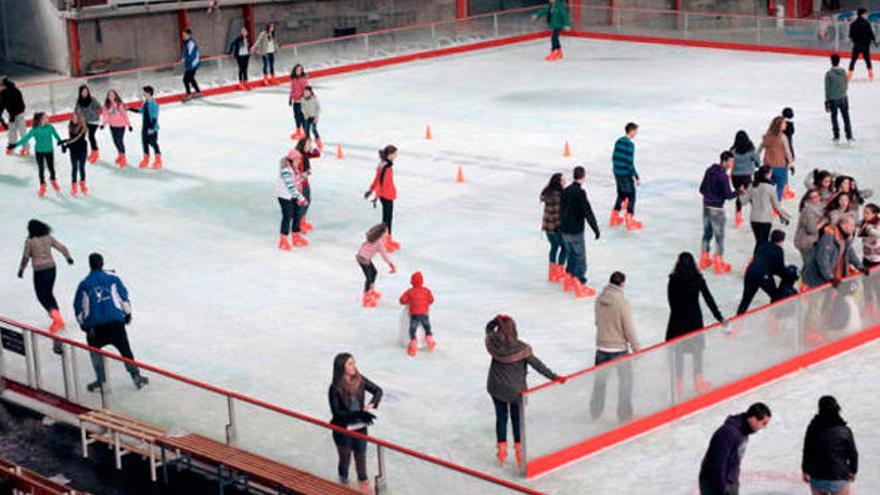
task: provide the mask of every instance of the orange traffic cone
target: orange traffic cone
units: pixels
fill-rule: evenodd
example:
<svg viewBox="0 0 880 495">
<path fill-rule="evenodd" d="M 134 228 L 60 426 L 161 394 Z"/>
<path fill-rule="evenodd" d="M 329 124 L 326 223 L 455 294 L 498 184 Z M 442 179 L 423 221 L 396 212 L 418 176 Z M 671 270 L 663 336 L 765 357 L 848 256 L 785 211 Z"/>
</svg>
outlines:
<svg viewBox="0 0 880 495">
<path fill-rule="evenodd" d="M 460 165 L 457 170 L 456 183 L 464 183 L 465 181 L 463 173 L 462 168 Z"/>
<path fill-rule="evenodd" d="M 344 158 L 344 156 L 341 144 L 339 144 L 338 143 L 337 148 L 336 156 L 338 160 L 343 160 Z"/>
<path fill-rule="evenodd" d="M 432 138 L 431 128 L 429 124 L 426 129 L 425 138 L 427 140 L 431 140 Z"/>
<path fill-rule="evenodd" d="M 571 153 L 569 143 L 568 141 L 565 141 L 563 155 L 563 157 L 571 157 Z"/>
</svg>

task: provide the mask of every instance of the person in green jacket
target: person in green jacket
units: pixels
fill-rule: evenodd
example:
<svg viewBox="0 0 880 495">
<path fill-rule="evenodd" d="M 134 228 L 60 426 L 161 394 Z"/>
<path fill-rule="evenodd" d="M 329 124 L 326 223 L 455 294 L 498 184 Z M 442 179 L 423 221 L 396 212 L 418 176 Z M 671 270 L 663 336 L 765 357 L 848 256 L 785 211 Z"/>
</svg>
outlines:
<svg viewBox="0 0 880 495">
<path fill-rule="evenodd" d="M 34 124 L 29 132 L 16 142 L 8 145 L 7 148 L 12 149 L 26 144 L 33 138 L 35 141 L 35 153 L 38 166 L 40 183 L 39 196 L 44 197 L 46 190 L 45 174 L 44 169 L 48 167 L 50 175 L 50 179 L 53 189 L 60 194 L 60 187 L 56 180 L 54 164 L 54 152 L 53 139 L 60 143 L 62 139 L 54 128 L 49 122 L 48 116 L 43 112 L 37 112 L 32 119 Z"/>
<path fill-rule="evenodd" d="M 545 17 L 549 26 L 552 30 L 551 43 L 551 53 L 544 59 L 548 61 L 555 61 L 563 58 L 563 54 L 559 38 L 562 29 L 569 30 L 571 25 L 570 16 L 563 0 L 548 0 L 548 5 L 536 13 L 533 18 Z"/>
</svg>

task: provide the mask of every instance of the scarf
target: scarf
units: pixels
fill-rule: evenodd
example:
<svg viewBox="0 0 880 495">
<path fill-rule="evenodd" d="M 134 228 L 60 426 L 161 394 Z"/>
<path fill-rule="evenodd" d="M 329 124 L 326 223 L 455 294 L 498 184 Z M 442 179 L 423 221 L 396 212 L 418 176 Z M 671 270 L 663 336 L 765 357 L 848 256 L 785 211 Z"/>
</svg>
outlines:
<svg viewBox="0 0 880 495">
<path fill-rule="evenodd" d="M 498 335 L 493 333 L 486 336 L 485 341 L 486 349 L 493 359 L 504 364 L 511 364 L 531 357 L 532 353 L 531 347 L 527 344 L 518 340 L 506 344 L 502 342 Z"/>
</svg>

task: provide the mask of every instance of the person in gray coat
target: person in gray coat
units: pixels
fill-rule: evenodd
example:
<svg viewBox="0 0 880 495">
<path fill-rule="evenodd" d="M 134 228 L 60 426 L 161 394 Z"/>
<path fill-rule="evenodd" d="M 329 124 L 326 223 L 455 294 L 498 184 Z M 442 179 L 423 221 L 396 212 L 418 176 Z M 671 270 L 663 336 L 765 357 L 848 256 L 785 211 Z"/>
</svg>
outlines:
<svg viewBox="0 0 880 495">
<path fill-rule="evenodd" d="M 853 136 L 850 119 L 847 94 L 848 80 L 847 73 L 843 68 L 839 67 L 840 61 L 840 56 L 836 54 L 831 54 L 831 63 L 832 67 L 826 72 L 825 79 L 825 108 L 831 115 L 833 138 L 836 143 L 840 138 L 840 131 L 837 116 L 839 111 L 842 116 L 847 142 L 853 142 Z"/>
<path fill-rule="evenodd" d="M 849 269 L 850 265 L 866 273 L 863 266 L 861 258 L 857 255 L 852 245 L 854 236 L 856 223 L 855 216 L 851 214 L 843 214 L 838 216 L 834 224 L 824 229 L 815 246 L 810 259 L 805 268 L 803 278 L 805 284 L 809 287 L 817 287 L 830 281 L 835 288 L 839 285 L 842 279 L 849 275 Z"/>
<path fill-rule="evenodd" d="M 565 378 L 557 375 L 546 366 L 543 362 L 533 355 L 531 347 L 518 339 L 515 321 L 508 315 L 498 315 L 486 324 L 485 346 L 492 358 L 487 381 L 487 390 L 492 398 L 495 407 L 496 419 L 497 455 L 502 468 L 507 456 L 507 420 L 509 415 L 512 423 L 515 445 L 515 451 L 518 465 L 522 465 L 520 417 L 521 405 L 521 393 L 528 388 L 526 378 L 528 365 L 549 379 L 564 383 Z"/>
<path fill-rule="evenodd" d="M 807 265 L 814 246 L 818 240 L 821 230 L 825 227 L 826 223 L 822 206 L 823 202 L 822 193 L 817 189 L 810 189 L 803 197 L 799 206 L 799 216 L 793 243 L 800 253 L 802 258 L 803 266 Z"/>
<path fill-rule="evenodd" d="M 754 252 L 756 253 L 760 245 L 769 241 L 773 218 L 773 213 L 777 214 L 784 225 L 789 223 L 789 214 L 781 205 L 776 192 L 776 187 L 771 184 L 771 167 L 762 165 L 755 173 L 753 182 L 749 188 L 740 190 L 739 200 L 751 204 L 750 222 L 755 240 Z"/>
</svg>

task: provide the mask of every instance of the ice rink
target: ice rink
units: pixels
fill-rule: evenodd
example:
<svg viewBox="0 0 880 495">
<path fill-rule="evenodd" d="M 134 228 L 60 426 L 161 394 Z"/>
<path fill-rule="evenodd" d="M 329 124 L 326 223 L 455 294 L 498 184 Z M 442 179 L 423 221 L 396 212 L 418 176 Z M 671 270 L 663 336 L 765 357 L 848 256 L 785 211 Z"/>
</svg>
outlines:
<svg viewBox="0 0 880 495">
<path fill-rule="evenodd" d="M 135 313 L 129 334 L 137 359 L 319 417 L 330 418 L 326 395 L 335 353 L 352 351 L 362 372 L 386 390 L 372 434 L 496 475 L 514 478 L 512 467 L 502 472 L 495 463 L 493 407 L 484 387 L 490 358 L 483 348 L 483 325 L 498 312 L 515 317 L 521 336 L 556 373 L 568 373 L 592 365 L 594 349 L 593 301 L 574 299 L 546 282 L 547 244 L 540 229 L 542 210 L 538 195 L 551 174 L 583 163 L 588 169 L 587 191 L 603 232 L 600 241 L 587 240 L 589 284 L 601 288 L 615 269 L 624 271 L 640 339 L 645 346 L 662 340 L 667 319 L 666 278 L 679 251 L 699 252 L 702 201 L 697 189 L 704 169 L 732 144 L 735 131 L 745 128 L 757 143 L 772 118 L 788 105 L 796 112 L 797 192 L 807 171 L 819 166 L 856 176 L 861 188 L 880 188 L 872 158 L 879 153 L 878 87 L 858 79 L 850 87 L 850 103 L 857 145 L 833 146 L 821 82 L 829 63 L 820 58 L 566 39 L 566 60 L 552 66 L 543 61 L 547 40 L 312 81 L 323 108 L 320 129 L 329 153 L 313 163 L 310 247 L 287 252 L 277 250 L 279 214 L 275 193 L 278 158 L 291 147 L 292 120 L 286 86 L 161 107 L 160 138 L 166 170 L 117 169 L 109 131 L 101 133 L 102 160 L 88 167 L 90 197 L 70 199 L 68 156 L 55 153 L 64 195 L 38 200 L 34 160 L 0 157 L 0 227 L 4 233 L 0 256 L 7 261 L 9 277 L 0 286 L 0 313 L 44 328 L 49 322 L 33 295 L 30 270 L 21 281 L 14 277 L 30 217 L 47 221 L 76 257 L 76 266 L 60 265 L 56 291 L 72 337 L 82 339 L 72 312 L 73 290 L 86 273 L 88 253 L 100 251 L 129 287 Z M 766 399 L 782 409 L 776 422 L 751 443 L 745 472 L 797 474 L 800 439 L 819 394 L 836 391 L 863 447 L 876 446 L 878 431 L 867 422 L 878 396 L 847 388 L 857 376 L 869 387 L 880 377 L 875 346 L 780 383 L 534 482 L 536 487 L 558 493 L 602 493 L 627 486 L 626 493 L 690 493 L 708 437 L 724 415 L 753 399 Z M 353 257 L 367 228 L 380 220 L 380 213 L 362 198 L 377 165 L 376 150 L 388 143 L 399 147 L 394 233 L 404 249 L 392 255 L 399 272 L 390 276 L 380 261 L 377 287 L 385 296 L 376 309 L 360 308 L 361 272 Z M 636 215 L 646 226 L 635 234 L 606 226 L 614 195 L 610 158 L 613 143 L 629 120 L 641 124 L 635 159 L 642 178 Z M 399 342 L 400 295 L 418 269 L 437 299 L 431 313 L 438 349 L 410 359 Z M 731 203 L 726 246 L 732 274 L 706 277 L 726 317 L 734 314 L 754 240 L 748 226 L 733 230 Z M 744 482 L 746 495 L 803 493 L 804 488 L 785 480 Z M 134 115 L 136 130 L 127 136 L 129 163 L 140 159 L 139 117 Z M 880 491 L 880 478 L 867 472 L 854 493 Z M 332 156 L 338 142 L 347 154 L 343 162 Z M 565 140 L 571 143 L 573 158 L 561 157 Z M 466 183 L 454 183 L 457 166 L 462 166 Z M 788 261 L 801 261 L 789 242 Z M 865 451 L 863 467 L 872 466 L 871 451 Z M 435 139 L 422 139 L 429 123 Z M 635 466 L 639 476 L 624 475 Z M 532 385 L 544 379 L 532 373 Z M 794 214 L 795 201 L 784 204 Z"/>
</svg>

